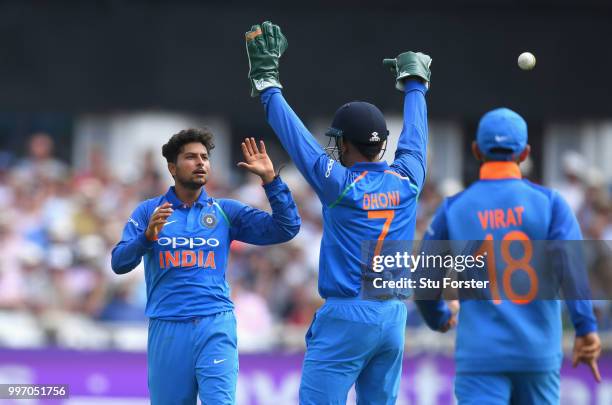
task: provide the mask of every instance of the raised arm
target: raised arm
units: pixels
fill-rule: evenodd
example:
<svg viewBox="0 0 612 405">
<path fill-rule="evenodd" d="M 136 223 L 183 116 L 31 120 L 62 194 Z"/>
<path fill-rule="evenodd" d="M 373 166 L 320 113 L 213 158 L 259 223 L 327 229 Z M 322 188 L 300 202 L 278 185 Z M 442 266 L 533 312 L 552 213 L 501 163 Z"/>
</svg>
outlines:
<svg viewBox="0 0 612 405">
<path fill-rule="evenodd" d="M 322 148 L 288 104 L 281 93 L 282 86 L 279 80 L 279 58 L 287 47 L 287 42 L 279 27 L 269 22 L 265 22 L 260 25 L 256 25 L 245 35 L 246 39 L 247 55 L 249 59 L 249 75 L 252 96 L 260 95 L 265 109 L 267 120 L 296 166 L 324 203 L 333 202 L 341 191 L 346 172 L 344 167 L 327 156 Z"/>
<path fill-rule="evenodd" d="M 272 210 L 271 214 L 265 211 L 254 208 L 234 200 L 220 200 L 219 205 L 230 226 L 230 238 L 255 245 L 266 245 L 287 242 L 297 235 L 301 225 L 301 221 L 297 207 L 287 185 L 277 176 L 271 183 L 263 185 Z"/>
<path fill-rule="evenodd" d="M 248 138 L 241 144 L 244 160 L 237 165 L 259 176 L 262 180 L 264 188 L 272 210 L 272 214 L 253 208 L 234 200 L 220 200 L 219 205 L 224 218 L 230 224 L 230 238 L 257 245 L 263 245 L 286 242 L 294 237 L 298 233 L 301 223 L 297 207 L 287 186 L 275 173 L 273 164 L 266 152 L 265 142 L 260 141 L 259 147 L 253 138 Z"/>
<path fill-rule="evenodd" d="M 283 146 L 292 159 L 298 169 L 317 194 L 324 204 L 329 204 L 336 200 L 342 190 L 342 186 L 347 170 L 339 163 L 328 157 L 324 151 L 287 103 L 278 88 L 270 88 L 263 92 L 261 98 L 265 108 L 268 122 L 277 135 Z"/>
<path fill-rule="evenodd" d="M 425 100 L 425 95 L 428 89 L 431 75 L 430 70 L 431 58 L 426 54 L 411 52 L 404 52 L 394 59 L 384 59 L 383 64 L 389 67 L 396 79 L 396 88 L 404 93 L 403 128 L 399 139 L 394 162 L 391 167 L 403 176 L 408 177 L 421 190 L 425 179 L 428 135 L 427 108 Z"/>
</svg>

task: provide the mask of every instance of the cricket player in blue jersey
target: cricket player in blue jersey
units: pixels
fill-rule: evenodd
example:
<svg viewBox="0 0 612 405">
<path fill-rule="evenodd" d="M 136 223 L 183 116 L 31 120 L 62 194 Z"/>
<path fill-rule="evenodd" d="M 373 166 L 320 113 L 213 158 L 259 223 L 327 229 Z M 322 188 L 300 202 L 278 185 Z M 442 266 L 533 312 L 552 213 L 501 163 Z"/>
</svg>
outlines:
<svg viewBox="0 0 612 405">
<path fill-rule="evenodd" d="M 455 393 L 460 405 L 469 404 L 559 404 L 562 329 L 560 301 L 551 299 L 530 299 L 537 280 L 533 265 L 537 260 L 533 241 L 580 241 L 582 237 L 578 223 L 568 205 L 557 192 L 522 179 L 518 164 L 526 159 L 530 151 L 527 141 L 527 124 L 519 114 L 506 108 L 499 108 L 485 114 L 479 124 L 473 150 L 474 156 L 481 162 L 480 179 L 464 191 L 443 201 L 426 233 L 424 246 L 439 240 L 499 242 L 504 240 L 522 244 L 524 250 L 505 254 L 491 248 L 486 249 L 489 270 L 500 282 L 490 286 L 491 300 L 462 300 L 457 324 Z M 576 332 L 573 359 L 574 367 L 581 361 L 590 366 L 596 380 L 600 380 L 597 361 L 601 348 L 591 301 L 567 297 L 566 303 Z M 446 331 L 454 316 L 444 301 L 416 300 L 417 305 L 431 329 Z M 519 272 L 529 276 L 530 288 L 524 292 L 513 291 L 510 275 L 520 277 Z M 554 269 L 560 272 L 567 269 Z"/>
<path fill-rule="evenodd" d="M 173 135 L 161 150 L 175 183 L 165 194 L 143 202 L 135 210 L 125 226 L 122 238 L 112 251 L 112 269 L 120 275 L 135 269 L 143 257 L 147 292 L 146 316 L 150 318 L 148 342 L 148 382 L 152 404 L 196 404 L 198 392 L 202 404 L 234 404 L 238 369 L 238 357 L 235 319 L 226 274 L 230 245 L 233 240 L 259 245 L 287 242 L 298 233 L 301 221 L 289 189 L 275 173 L 263 143 L 258 146 L 252 137 L 241 144 L 245 160 L 240 166 L 260 176 L 273 214 L 247 206 L 235 200 L 213 198 L 206 193 L 205 185 L 211 171 L 209 156 L 214 146 L 212 133 L 207 130 L 188 129 Z"/>
<path fill-rule="evenodd" d="M 420 53 L 407 52 L 385 62 L 395 74 L 397 88 L 404 93 L 404 124 L 392 166 L 380 160 L 389 133 L 382 112 L 374 105 L 360 101 L 349 102 L 338 109 L 327 134 L 336 146 L 337 159 L 330 158 L 286 102 L 282 94 L 277 62 L 288 45 L 278 26 L 265 22 L 245 34 L 253 96 L 260 96 L 269 123 L 298 168 L 322 201 L 323 229 L 318 286 L 325 303 L 317 312 L 306 336 L 307 349 L 304 358 L 299 396 L 300 405 L 345 404 L 350 387 L 355 384 L 358 404 L 394 404 L 397 398 L 401 372 L 407 307 L 398 299 L 367 299 L 362 290 L 363 276 L 362 243 L 376 240 L 376 250 L 380 249 L 384 240 L 411 240 L 414 234 L 417 198 L 425 179 L 428 130 L 425 96 L 430 78 L 430 57 Z"/>
</svg>

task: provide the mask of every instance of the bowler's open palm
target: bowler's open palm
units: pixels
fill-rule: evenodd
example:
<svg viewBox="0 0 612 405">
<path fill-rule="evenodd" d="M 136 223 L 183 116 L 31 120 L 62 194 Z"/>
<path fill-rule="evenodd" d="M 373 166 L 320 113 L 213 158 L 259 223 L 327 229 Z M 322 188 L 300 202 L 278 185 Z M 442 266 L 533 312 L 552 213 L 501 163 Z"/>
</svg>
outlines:
<svg viewBox="0 0 612 405">
<path fill-rule="evenodd" d="M 275 174 L 273 164 L 271 160 L 267 154 L 264 142 L 260 140 L 260 146 L 258 147 L 254 138 L 245 138 L 244 142 L 242 142 L 241 147 L 244 157 L 244 162 L 239 162 L 238 166 L 246 169 L 262 178 L 264 185 L 274 180 Z"/>
</svg>

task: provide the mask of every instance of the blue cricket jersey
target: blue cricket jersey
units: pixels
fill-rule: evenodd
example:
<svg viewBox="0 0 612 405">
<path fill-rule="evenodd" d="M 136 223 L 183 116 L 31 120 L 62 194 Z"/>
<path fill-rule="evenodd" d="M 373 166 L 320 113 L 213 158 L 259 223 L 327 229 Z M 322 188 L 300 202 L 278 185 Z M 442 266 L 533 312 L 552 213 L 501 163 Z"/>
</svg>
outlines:
<svg viewBox="0 0 612 405">
<path fill-rule="evenodd" d="M 164 195 L 142 202 L 134 211 L 124 228 L 122 239 L 112 251 L 112 269 L 119 274 L 127 273 L 136 267 L 144 256 L 145 275 L 147 290 L 146 317 L 168 320 L 180 320 L 209 315 L 234 309 L 230 297 L 230 289 L 225 277 L 231 241 L 237 240 L 256 245 L 264 245 L 285 242 L 291 239 L 298 233 L 301 222 L 295 203 L 287 186 L 278 177 L 264 187 L 272 209 L 272 214 L 253 208 L 234 200 L 209 198 L 204 187 L 197 201 L 189 207 L 177 198 L 173 187 Z M 156 241 L 150 241 L 144 236 L 149 220 L 155 209 L 166 202 L 171 203 L 174 211 L 163 226 Z"/>
<path fill-rule="evenodd" d="M 498 242 L 511 232 L 515 235 L 524 235 L 531 241 L 582 240 L 581 232 L 576 219 L 568 205 L 557 192 L 522 179 L 518 165 L 513 162 L 487 162 L 482 165 L 479 180 L 458 195 L 445 199 L 437 211 L 425 236 L 425 240 L 481 241 L 488 238 Z M 562 332 L 561 305 L 559 300 L 535 300 L 528 303 L 518 304 L 510 301 L 500 283 L 500 300 L 462 300 L 457 327 L 456 358 L 457 372 L 553 371 L 560 368 L 562 359 L 561 344 Z M 596 330 L 596 324 L 590 300 L 567 300 L 566 302 L 577 335 L 582 336 Z M 437 329 L 449 319 L 450 313 L 444 301 L 416 301 L 428 325 L 433 329 Z M 496 270 L 499 274 L 506 265 L 502 257 L 497 257 Z"/>
<path fill-rule="evenodd" d="M 426 86 L 416 81 L 407 81 L 405 87 L 404 112 L 404 122 L 393 164 L 389 166 L 386 162 L 358 163 L 348 169 L 329 157 L 287 103 L 278 88 L 269 88 L 260 95 L 267 114 L 267 119 L 299 170 L 315 191 L 322 202 L 323 234 L 320 253 L 319 292 L 323 298 L 336 297 L 358 297 L 360 292 L 362 279 L 362 243 L 368 241 L 399 240 L 411 240 L 414 236 L 417 197 L 424 182 L 426 170 L 426 148 L 428 136 L 427 111 L 425 100 Z"/>
</svg>

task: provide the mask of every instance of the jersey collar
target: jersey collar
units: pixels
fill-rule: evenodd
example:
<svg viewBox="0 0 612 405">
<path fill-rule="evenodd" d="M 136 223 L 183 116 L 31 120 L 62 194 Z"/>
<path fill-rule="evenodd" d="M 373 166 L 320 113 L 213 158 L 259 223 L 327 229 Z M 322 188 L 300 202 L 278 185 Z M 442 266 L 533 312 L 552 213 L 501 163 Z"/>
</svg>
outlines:
<svg viewBox="0 0 612 405">
<path fill-rule="evenodd" d="M 175 187 L 171 185 L 165 195 L 166 199 L 172 204 L 173 208 L 184 207 L 188 206 L 180 200 L 177 196 L 175 192 Z M 201 192 L 199 197 L 194 204 L 197 205 L 204 206 L 208 198 L 205 187 L 201 187 Z"/>
<path fill-rule="evenodd" d="M 516 162 L 498 161 L 492 161 L 490 162 L 485 162 L 480 168 L 480 179 L 483 180 L 512 179 L 521 179 L 522 177 L 519 166 Z"/>
<path fill-rule="evenodd" d="M 389 167 L 386 161 L 378 161 L 376 162 L 359 162 L 354 164 L 349 170 L 354 171 L 360 172 L 367 171 L 382 171 L 389 170 Z"/>
</svg>

